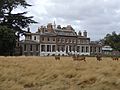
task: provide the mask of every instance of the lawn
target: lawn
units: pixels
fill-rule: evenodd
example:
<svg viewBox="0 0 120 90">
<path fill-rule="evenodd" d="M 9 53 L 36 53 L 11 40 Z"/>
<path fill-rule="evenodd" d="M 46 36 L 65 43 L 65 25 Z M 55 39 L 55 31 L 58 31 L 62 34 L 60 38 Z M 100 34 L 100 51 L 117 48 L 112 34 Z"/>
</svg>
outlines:
<svg viewBox="0 0 120 90">
<path fill-rule="evenodd" d="M 37 57 L 33 56 L 29 57 L 22 56 L 18 57 L 5 57 L 1 56 L 0 59 L 0 90 L 120 90 L 120 60 L 118 61 L 114 61 L 110 58 L 103 58 L 103 60 L 101 61 L 97 61 L 95 57 L 88 57 L 86 58 L 87 62 L 81 61 L 73 61 L 71 57 L 61 57 L 61 60 L 55 60 L 54 57 Z"/>
</svg>

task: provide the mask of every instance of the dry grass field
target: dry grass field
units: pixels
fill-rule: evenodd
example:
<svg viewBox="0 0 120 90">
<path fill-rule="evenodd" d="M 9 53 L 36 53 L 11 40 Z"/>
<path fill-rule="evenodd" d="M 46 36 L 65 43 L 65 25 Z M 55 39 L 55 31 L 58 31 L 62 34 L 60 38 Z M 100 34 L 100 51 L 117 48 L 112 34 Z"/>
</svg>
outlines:
<svg viewBox="0 0 120 90">
<path fill-rule="evenodd" d="M 87 62 L 82 61 L 78 62 L 79 61 L 73 61 L 71 57 L 61 57 L 61 60 L 56 61 L 54 58 L 55 57 L 27 57 L 23 56 L 19 57 L 2 57 L 1 55 L 0 60 L 0 90 L 120 90 L 120 60 L 118 61 L 112 61 L 112 59 L 110 58 L 103 58 L 103 60 L 101 61 L 97 61 L 95 57 L 89 57 L 87 58 Z"/>
</svg>

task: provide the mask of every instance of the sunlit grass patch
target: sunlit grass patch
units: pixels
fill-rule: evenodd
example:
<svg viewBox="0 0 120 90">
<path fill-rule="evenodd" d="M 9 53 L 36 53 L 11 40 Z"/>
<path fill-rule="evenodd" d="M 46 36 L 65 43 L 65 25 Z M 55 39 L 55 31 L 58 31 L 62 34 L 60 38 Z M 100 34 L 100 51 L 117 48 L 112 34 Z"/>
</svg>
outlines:
<svg viewBox="0 0 120 90">
<path fill-rule="evenodd" d="M 61 57 L 61 59 L 60 61 L 56 61 L 54 57 L 37 57 L 33 56 L 29 57 L 22 56 L 20 57 L 0 57 L 0 90 L 28 90 L 26 89 L 35 90 L 82 90 L 80 89 L 87 90 L 119 90 L 120 86 L 120 61 L 112 61 L 112 59 L 110 58 L 103 58 L 103 60 L 99 62 L 100 61 L 97 61 L 95 57 L 88 57 L 86 58 L 87 62 L 82 61 L 78 62 L 79 61 L 73 61 L 71 57 Z"/>
</svg>

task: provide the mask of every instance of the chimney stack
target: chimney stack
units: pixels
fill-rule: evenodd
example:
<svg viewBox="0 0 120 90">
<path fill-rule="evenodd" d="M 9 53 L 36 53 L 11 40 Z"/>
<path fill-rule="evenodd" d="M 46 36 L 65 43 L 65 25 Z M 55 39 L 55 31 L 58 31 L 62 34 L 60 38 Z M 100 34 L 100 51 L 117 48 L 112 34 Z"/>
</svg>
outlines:
<svg viewBox="0 0 120 90">
<path fill-rule="evenodd" d="M 30 28 L 28 26 L 27 32 L 30 33 Z"/>
<path fill-rule="evenodd" d="M 52 32 L 53 30 L 52 22 L 51 24 L 50 22 L 47 26 L 47 28 L 48 32 Z"/>
<path fill-rule="evenodd" d="M 86 29 L 83 33 L 83 36 L 86 37 L 87 37 L 87 34 Z"/>
<path fill-rule="evenodd" d="M 79 36 L 82 36 L 82 34 L 80 30 L 78 33 Z"/>
</svg>

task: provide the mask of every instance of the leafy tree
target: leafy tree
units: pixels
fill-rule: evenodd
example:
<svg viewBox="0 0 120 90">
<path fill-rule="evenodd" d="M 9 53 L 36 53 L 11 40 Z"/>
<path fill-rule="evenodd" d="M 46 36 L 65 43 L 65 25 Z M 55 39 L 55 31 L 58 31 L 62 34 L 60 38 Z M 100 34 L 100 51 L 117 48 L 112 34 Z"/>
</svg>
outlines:
<svg viewBox="0 0 120 90">
<path fill-rule="evenodd" d="M 5 26 L 0 26 L 0 55 L 12 55 L 14 51 L 13 52 L 15 45 L 16 40 L 15 37 L 16 39 L 15 32 L 12 32 L 14 31 L 10 29 Z"/>
<path fill-rule="evenodd" d="M 29 25 L 29 24 L 33 23 L 37 23 L 33 20 L 32 19 L 33 17 L 32 16 L 28 17 L 24 15 L 28 13 L 26 12 L 25 12 L 14 14 L 11 12 L 15 9 L 19 7 L 17 6 L 23 6 L 21 7 L 27 8 L 28 6 L 32 6 L 30 5 L 24 0 L 0 0 L 0 13 L 1 11 L 0 18 L 0 25 L 4 25 L 7 26 L 7 27 L 12 29 L 16 31 L 17 33 L 17 31 L 21 33 L 23 33 L 23 30 L 21 29 L 28 27 Z"/>
<path fill-rule="evenodd" d="M 31 17 L 24 16 L 28 13 L 27 12 L 17 13 L 12 13 L 12 11 L 13 11 L 20 6 L 26 8 L 29 6 L 32 6 L 25 1 L 27 0 L 0 0 L 0 26 L 2 26 L 4 27 L 1 27 L 1 30 L 0 34 L 1 32 L 0 44 L 1 42 L 0 46 L 1 44 L 0 49 L 1 51 L 0 52 L 2 53 L 1 47 L 3 50 L 3 52 L 11 52 L 8 50 L 12 49 L 10 45 L 13 44 L 13 46 L 16 44 L 15 39 L 19 40 L 19 35 L 20 33 L 24 33 L 25 31 L 23 29 L 28 27 L 31 23 L 37 23 L 33 20 L 31 19 L 34 17 L 30 16 Z M 5 51 L 5 48 L 2 47 L 5 45 L 9 45 L 5 47 L 7 48 L 7 51 Z M 18 36 L 17 37 L 16 39 L 15 35 L 16 37 L 16 32 Z M 12 39 L 8 38 L 11 37 Z M 11 40 L 13 39 L 13 41 Z M 7 44 L 6 42 L 7 40 Z M 15 50 L 11 50 L 13 51 Z"/>
<path fill-rule="evenodd" d="M 114 50 L 119 50 L 120 52 L 120 34 L 116 34 L 116 32 L 112 32 L 112 34 L 107 34 L 103 40 L 104 40 L 104 44 L 106 45 L 110 45 Z"/>
</svg>

